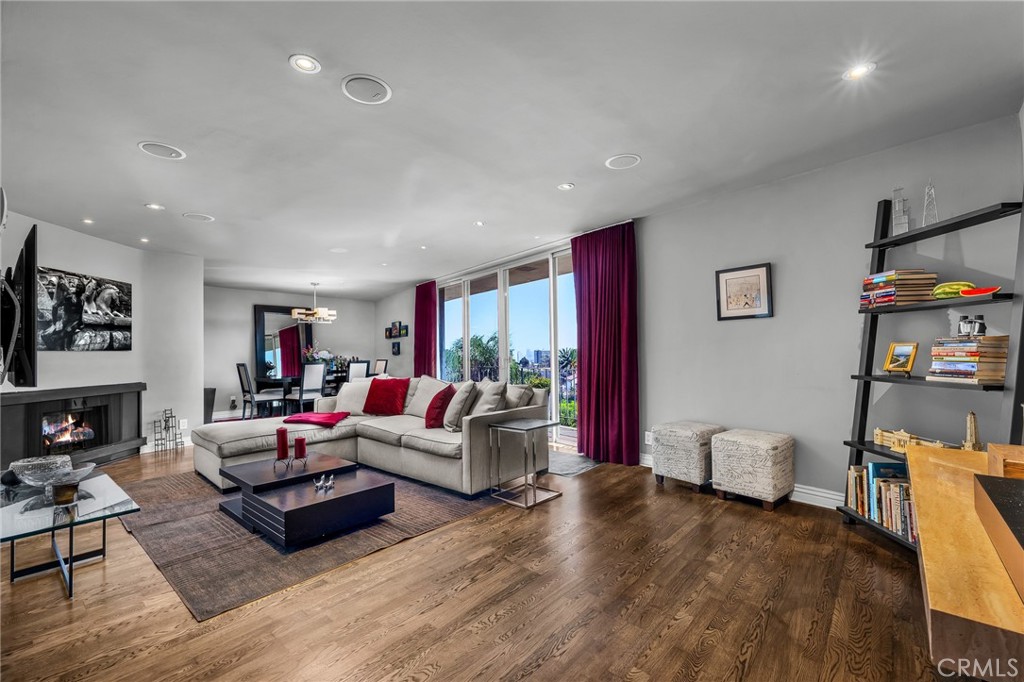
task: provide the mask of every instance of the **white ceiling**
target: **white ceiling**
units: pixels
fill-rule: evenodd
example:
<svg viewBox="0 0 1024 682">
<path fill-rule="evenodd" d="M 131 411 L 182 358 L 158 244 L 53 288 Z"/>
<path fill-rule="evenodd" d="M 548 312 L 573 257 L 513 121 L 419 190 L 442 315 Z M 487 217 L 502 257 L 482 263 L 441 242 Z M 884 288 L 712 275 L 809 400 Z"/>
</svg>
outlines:
<svg viewBox="0 0 1024 682">
<path fill-rule="evenodd" d="M 590 228 L 660 211 L 713 192 L 748 186 L 1017 111 L 1024 96 L 1024 3 L 852 3 L 242 2 L 2 2 L 2 181 L 14 211 L 125 244 L 203 255 L 208 284 L 308 293 L 310 280 L 322 281 L 321 294 L 375 299 L 407 285 L 523 251 Z M 339 82 L 351 73 L 374 73 L 394 88 L 393 101 L 381 106 L 361 106 L 343 96 Z M 154 159 L 136 149 L 142 139 L 168 142 L 188 152 L 182 163 Z M 319 75 L 302 76 L 287 65 L 292 53 L 313 54 L 324 66 Z M 861 60 L 877 61 L 878 70 L 862 83 L 841 82 L 841 71 Z M 633 170 L 611 171 L 602 165 L 607 156 L 636 152 L 645 160 Z M 213 214 L 218 220 L 207 226 L 182 219 L 186 210 Z M 159 214 L 142 207 L 148 201 L 169 207 Z M 554 188 L 563 181 L 577 184 L 571 193 Z"/>
</svg>

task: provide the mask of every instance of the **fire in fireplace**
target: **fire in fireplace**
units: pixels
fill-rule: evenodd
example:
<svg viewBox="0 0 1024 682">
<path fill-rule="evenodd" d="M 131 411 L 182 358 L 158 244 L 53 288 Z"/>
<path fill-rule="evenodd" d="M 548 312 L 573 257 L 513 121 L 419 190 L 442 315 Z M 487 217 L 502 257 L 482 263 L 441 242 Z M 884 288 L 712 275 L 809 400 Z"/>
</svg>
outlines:
<svg viewBox="0 0 1024 682">
<path fill-rule="evenodd" d="M 85 409 L 73 412 L 61 412 L 46 414 L 41 419 L 43 453 L 47 455 L 55 455 L 68 454 L 102 444 L 102 416 L 98 409 Z"/>
</svg>

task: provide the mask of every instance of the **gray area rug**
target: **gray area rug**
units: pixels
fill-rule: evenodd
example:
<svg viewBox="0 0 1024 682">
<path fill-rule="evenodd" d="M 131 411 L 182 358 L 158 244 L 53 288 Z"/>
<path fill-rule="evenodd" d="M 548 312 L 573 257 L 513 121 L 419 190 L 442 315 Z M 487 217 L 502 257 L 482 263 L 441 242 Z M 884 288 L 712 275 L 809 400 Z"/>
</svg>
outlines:
<svg viewBox="0 0 1024 682">
<path fill-rule="evenodd" d="M 552 450 L 548 452 L 549 463 L 548 472 L 554 474 L 569 477 L 575 476 L 600 465 L 600 462 L 596 462 L 585 456 L 565 453 Z"/>
<path fill-rule="evenodd" d="M 314 545 L 288 551 L 246 530 L 219 510 L 218 504 L 241 493 L 222 494 L 194 473 L 182 473 L 121 486 L 141 506 L 141 512 L 120 518 L 123 524 L 147 553 L 198 622 L 299 583 L 321 573 L 500 503 L 486 495 L 472 501 L 433 487 L 390 476 L 395 482 L 396 512 Z"/>
</svg>

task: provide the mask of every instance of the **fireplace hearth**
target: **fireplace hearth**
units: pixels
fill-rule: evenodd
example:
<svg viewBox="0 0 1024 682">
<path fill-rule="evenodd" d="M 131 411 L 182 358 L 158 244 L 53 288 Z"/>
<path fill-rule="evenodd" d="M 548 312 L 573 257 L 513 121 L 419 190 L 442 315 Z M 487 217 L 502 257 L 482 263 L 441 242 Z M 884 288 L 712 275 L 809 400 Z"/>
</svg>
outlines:
<svg viewBox="0 0 1024 682">
<path fill-rule="evenodd" d="M 0 395 L 2 427 L 0 431 L 0 460 L 4 469 L 14 460 L 45 455 L 69 455 L 74 463 L 89 461 L 100 463 L 136 454 L 146 441 L 141 432 L 141 393 L 147 386 L 143 383 L 136 383 L 30 391 L 7 392 Z"/>
</svg>

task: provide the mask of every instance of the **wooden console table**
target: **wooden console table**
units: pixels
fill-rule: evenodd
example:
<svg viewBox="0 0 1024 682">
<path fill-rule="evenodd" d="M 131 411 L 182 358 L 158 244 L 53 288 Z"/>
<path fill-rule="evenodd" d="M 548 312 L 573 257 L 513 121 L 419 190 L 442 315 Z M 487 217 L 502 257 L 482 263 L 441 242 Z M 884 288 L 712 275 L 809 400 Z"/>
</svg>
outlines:
<svg viewBox="0 0 1024 682">
<path fill-rule="evenodd" d="M 1005 680 L 1011 658 L 1018 670 L 1024 667 L 1024 605 L 977 515 L 974 505 L 974 473 L 987 473 L 986 453 L 918 446 L 910 446 L 907 455 L 919 530 L 918 552 L 932 661 L 948 672 L 962 659 L 992 663 L 992 676 L 983 679 Z M 997 661 L 1003 676 L 995 676 Z"/>
</svg>

